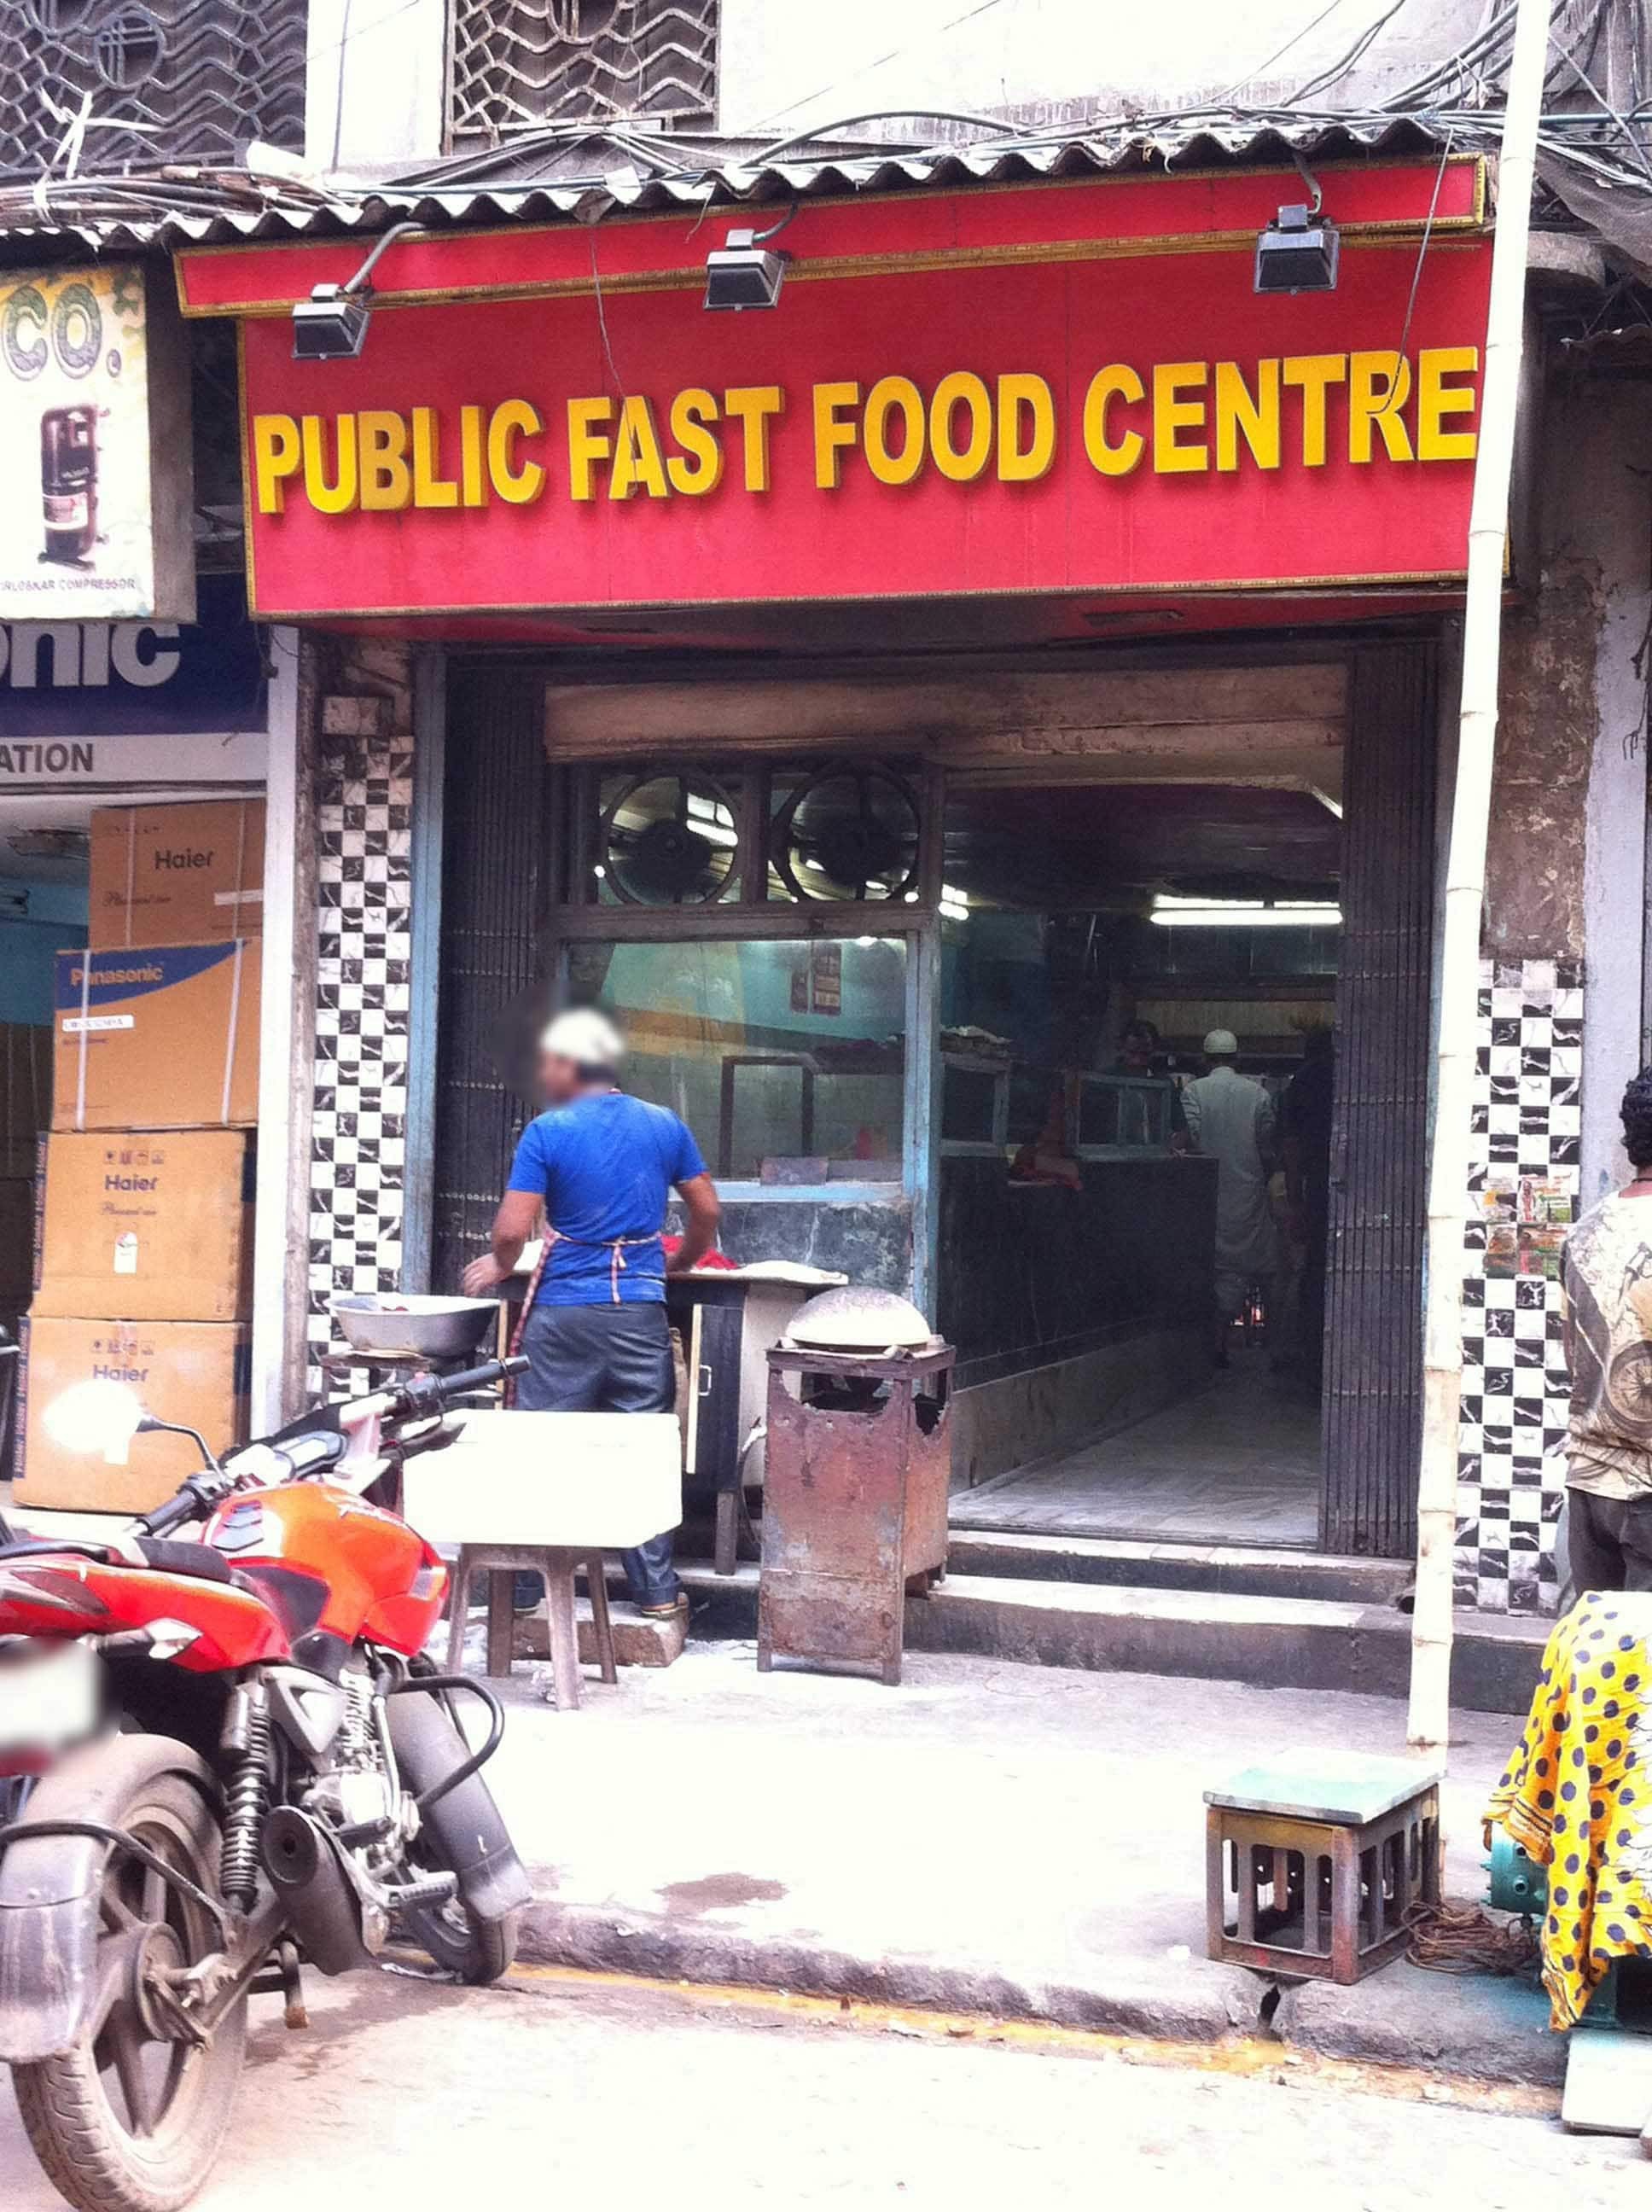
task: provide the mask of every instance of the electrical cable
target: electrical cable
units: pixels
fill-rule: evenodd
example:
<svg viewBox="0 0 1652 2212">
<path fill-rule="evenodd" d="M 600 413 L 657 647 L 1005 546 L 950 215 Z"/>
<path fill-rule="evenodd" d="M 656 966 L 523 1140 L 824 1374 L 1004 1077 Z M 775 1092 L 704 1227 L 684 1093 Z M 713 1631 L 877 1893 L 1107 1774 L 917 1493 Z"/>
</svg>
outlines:
<svg viewBox="0 0 1652 2212">
<path fill-rule="evenodd" d="M 944 35 L 1002 3 L 1004 0 L 977 0 L 977 4 L 924 33 L 922 37 L 895 49 L 773 112 L 760 120 L 759 127 L 770 126 L 782 117 L 808 105 L 914 51 L 917 47 Z M 934 111 L 893 110 L 883 112 L 887 114 L 931 112 Z"/>
<path fill-rule="evenodd" d="M 1382 30 L 1407 3 L 1407 0 L 1391 0 L 1391 4 L 1376 18 L 1339 61 L 1331 64 L 1297 90 L 1291 96 L 1292 105 L 1336 82 L 1361 59 Z"/>
<path fill-rule="evenodd" d="M 1456 1975 L 1480 1974 L 1510 1978 L 1526 1972 L 1538 1956 L 1538 1938 L 1529 1918 L 1498 1922 L 1478 1905 L 1442 1903 L 1414 1905 L 1406 1910 L 1402 1920 L 1410 1937 L 1406 1955 L 1411 1963 L 1426 1970 Z"/>
<path fill-rule="evenodd" d="M 1224 101 L 1245 85 L 1254 82 L 1327 20 L 1343 3 L 1343 0 L 1329 0 L 1329 3 L 1266 59 L 1226 88 L 1218 97 L 1218 101 Z"/>
<path fill-rule="evenodd" d="M 1611 119 L 1631 149 L 1639 165 L 1652 182 L 1652 165 L 1645 149 L 1636 137 L 1625 118 L 1615 109 L 1594 85 L 1570 51 L 1561 47 L 1551 27 L 1548 41 L 1562 61 L 1570 68 L 1585 90 Z M 1600 11 L 1597 10 L 1597 26 Z"/>
</svg>

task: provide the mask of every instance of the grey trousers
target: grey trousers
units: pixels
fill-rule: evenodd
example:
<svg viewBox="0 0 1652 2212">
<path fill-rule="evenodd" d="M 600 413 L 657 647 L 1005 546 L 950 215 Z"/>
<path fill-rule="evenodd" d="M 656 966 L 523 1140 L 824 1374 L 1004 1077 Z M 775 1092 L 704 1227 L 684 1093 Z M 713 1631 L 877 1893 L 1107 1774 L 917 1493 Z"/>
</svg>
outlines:
<svg viewBox="0 0 1652 2212">
<path fill-rule="evenodd" d="M 1566 1493 L 1567 1552 L 1575 1598 L 1592 1590 L 1652 1591 L 1652 1492 L 1628 1501 L 1606 1498 L 1572 1486 Z"/>
<path fill-rule="evenodd" d="M 530 1365 L 518 1382 L 516 1403 L 523 1411 L 645 1413 L 672 1411 L 677 1389 L 665 1304 L 638 1303 L 582 1306 L 537 1305 L 526 1322 L 521 1349 Z M 670 1604 L 680 1595 L 682 1586 L 672 1567 L 673 1531 L 667 1530 L 621 1557 L 633 1601 L 652 1607 Z"/>
</svg>

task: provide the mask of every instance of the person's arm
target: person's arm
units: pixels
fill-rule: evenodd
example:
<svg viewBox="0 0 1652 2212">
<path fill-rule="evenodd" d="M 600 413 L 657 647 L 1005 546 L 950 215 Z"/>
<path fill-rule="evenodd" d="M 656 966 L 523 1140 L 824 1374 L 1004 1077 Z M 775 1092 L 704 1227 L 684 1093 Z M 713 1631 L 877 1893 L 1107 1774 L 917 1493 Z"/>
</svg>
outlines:
<svg viewBox="0 0 1652 2212">
<path fill-rule="evenodd" d="M 1264 1177 L 1270 1176 L 1278 1164 L 1278 1116 L 1272 1097 L 1264 1090 L 1255 1123 L 1255 1140 Z"/>
<path fill-rule="evenodd" d="M 507 1189 L 494 1219 L 490 1254 L 469 1264 L 461 1279 L 466 1296 L 488 1297 L 513 1273 L 525 1243 L 534 1234 L 548 1190 L 549 1161 L 543 1127 L 536 1121 L 524 1132 L 513 1164 Z"/>
<path fill-rule="evenodd" d="M 1183 1086 L 1181 1092 L 1184 1149 L 1195 1154 L 1200 1151 L 1202 1113 L 1201 1104 L 1195 1085 Z"/>
<path fill-rule="evenodd" d="M 680 1247 L 668 1260 L 666 1273 L 675 1276 L 689 1273 L 714 1246 L 720 1218 L 720 1202 L 710 1175 L 703 1170 L 677 1185 L 683 1207 L 684 1226 Z"/>
</svg>

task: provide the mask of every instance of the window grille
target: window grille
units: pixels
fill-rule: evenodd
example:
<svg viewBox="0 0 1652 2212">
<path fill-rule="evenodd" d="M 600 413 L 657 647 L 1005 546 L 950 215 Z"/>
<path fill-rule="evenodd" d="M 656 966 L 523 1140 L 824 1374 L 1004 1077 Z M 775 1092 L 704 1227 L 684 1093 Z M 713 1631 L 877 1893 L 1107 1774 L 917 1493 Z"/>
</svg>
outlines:
<svg viewBox="0 0 1652 2212">
<path fill-rule="evenodd" d="M 494 143 L 510 134 L 564 123 L 598 126 L 629 117 L 681 123 L 709 121 L 714 108 L 719 0 L 453 0 L 449 100 L 449 136 L 453 143 L 480 138 Z"/>
<path fill-rule="evenodd" d="M 56 161 L 72 127 L 83 118 L 86 125 L 77 167 L 83 173 L 176 162 L 235 166 L 246 143 L 255 137 L 296 153 L 303 150 L 307 0 L 5 0 L 0 6 L 0 169 L 34 175 Z"/>
</svg>

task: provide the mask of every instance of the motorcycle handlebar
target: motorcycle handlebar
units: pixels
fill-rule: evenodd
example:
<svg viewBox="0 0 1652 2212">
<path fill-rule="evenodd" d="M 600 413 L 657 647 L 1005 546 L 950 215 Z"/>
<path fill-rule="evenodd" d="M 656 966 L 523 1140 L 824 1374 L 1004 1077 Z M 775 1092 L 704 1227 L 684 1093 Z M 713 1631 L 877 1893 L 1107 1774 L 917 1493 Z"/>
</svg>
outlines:
<svg viewBox="0 0 1652 2212">
<path fill-rule="evenodd" d="M 495 1386 L 525 1370 L 529 1363 L 520 1357 L 492 1361 L 450 1376 L 422 1375 L 391 1392 L 383 1394 L 376 1401 L 382 1420 L 427 1419 L 442 1414 L 452 1401 L 471 1392 Z M 234 1487 L 234 1478 L 204 1474 L 187 1479 L 174 1496 L 138 1519 L 137 1526 L 145 1534 L 160 1539 L 209 1512 Z"/>
<path fill-rule="evenodd" d="M 452 1401 L 472 1392 L 495 1386 L 526 1370 L 528 1362 L 522 1357 L 495 1360 L 448 1376 L 421 1376 L 388 1394 L 390 1403 L 386 1417 L 392 1420 L 427 1417 L 444 1411 Z"/>
<path fill-rule="evenodd" d="M 149 1536 L 161 1539 L 210 1510 L 213 1500 L 203 1497 L 192 1480 L 185 1484 L 175 1495 L 139 1519 L 138 1526 Z"/>
</svg>

